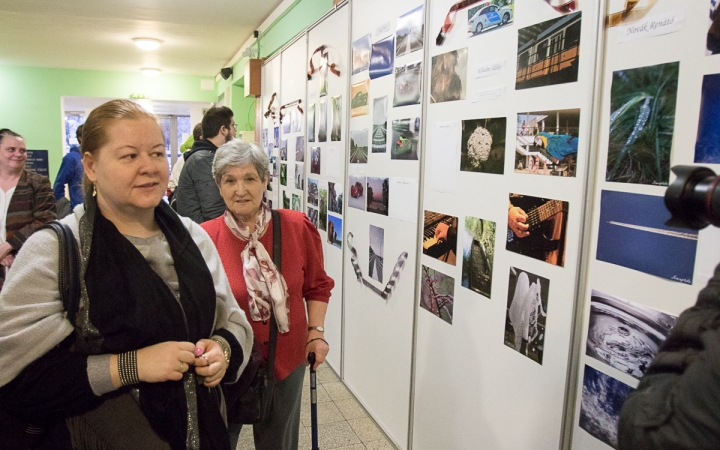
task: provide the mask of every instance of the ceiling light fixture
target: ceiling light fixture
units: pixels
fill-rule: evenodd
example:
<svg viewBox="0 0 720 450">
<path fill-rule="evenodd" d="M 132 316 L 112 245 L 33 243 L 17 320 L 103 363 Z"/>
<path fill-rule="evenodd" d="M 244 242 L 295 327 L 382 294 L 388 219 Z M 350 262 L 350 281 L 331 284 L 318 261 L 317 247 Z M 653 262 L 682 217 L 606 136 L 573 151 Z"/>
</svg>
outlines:
<svg viewBox="0 0 720 450">
<path fill-rule="evenodd" d="M 161 40 L 150 38 L 134 38 L 133 40 L 136 46 L 144 50 L 153 50 L 158 48 L 162 42 Z"/>
<path fill-rule="evenodd" d="M 144 68 L 140 71 L 147 77 L 155 77 L 159 75 L 161 71 L 160 69 L 154 68 Z"/>
</svg>

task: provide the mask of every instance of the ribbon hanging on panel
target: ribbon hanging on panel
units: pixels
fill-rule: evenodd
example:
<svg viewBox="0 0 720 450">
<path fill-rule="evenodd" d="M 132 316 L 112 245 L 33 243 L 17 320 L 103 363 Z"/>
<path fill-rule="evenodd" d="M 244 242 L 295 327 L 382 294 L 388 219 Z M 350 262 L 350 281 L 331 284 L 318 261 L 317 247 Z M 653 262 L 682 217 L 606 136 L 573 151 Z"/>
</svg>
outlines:
<svg viewBox="0 0 720 450">
<path fill-rule="evenodd" d="M 341 75 L 340 71 L 335 63 L 329 63 L 330 53 L 325 51 L 330 49 L 325 45 L 321 45 L 320 47 L 316 48 L 309 59 L 309 63 L 308 80 L 311 80 L 313 75 L 320 70 L 325 66 L 334 74 L 339 77 Z M 315 67 L 314 60 L 316 54 L 319 54 L 320 62 L 317 67 Z"/>
<path fill-rule="evenodd" d="M 545 0 L 552 8 L 559 12 L 564 14 L 576 11 L 576 0 Z"/>
<path fill-rule="evenodd" d="M 287 108 L 295 107 L 296 106 L 298 111 L 302 114 L 304 114 L 304 112 L 300 105 L 301 105 L 302 101 L 303 100 L 299 99 L 298 100 L 291 102 L 280 107 L 279 116 L 280 123 L 283 123 L 283 119 L 285 115 L 284 110 Z"/>
<path fill-rule="evenodd" d="M 606 15 L 605 24 L 606 28 L 611 28 L 624 22 L 629 17 L 631 12 L 634 10 L 633 19 L 637 19 L 644 15 L 644 13 L 648 11 L 653 7 L 657 0 L 648 0 L 644 6 L 640 8 L 635 8 L 641 0 L 625 0 L 624 8 L 620 11 Z"/>
<path fill-rule="evenodd" d="M 456 16 L 458 11 L 465 9 L 478 3 L 485 2 L 488 0 L 463 0 L 452 5 L 447 14 L 443 25 L 436 39 L 436 45 L 440 46 L 444 43 L 446 34 L 451 31 L 455 23 Z"/>
<path fill-rule="evenodd" d="M 397 283 L 400 274 L 404 266 L 409 252 L 402 252 L 400 255 L 386 286 L 382 291 L 364 278 L 358 263 L 358 257 L 357 252 L 352 243 L 353 235 L 352 233 L 347 233 L 347 244 L 351 252 L 351 263 L 355 272 L 358 281 L 370 289 L 375 293 L 385 300 L 389 299 Z"/>
<path fill-rule="evenodd" d="M 268 105 L 267 110 L 264 114 L 264 118 L 269 118 L 274 122 L 276 118 L 276 109 L 273 105 L 276 99 L 277 95 L 277 93 L 273 93 L 271 97 L 270 101 Z"/>
</svg>

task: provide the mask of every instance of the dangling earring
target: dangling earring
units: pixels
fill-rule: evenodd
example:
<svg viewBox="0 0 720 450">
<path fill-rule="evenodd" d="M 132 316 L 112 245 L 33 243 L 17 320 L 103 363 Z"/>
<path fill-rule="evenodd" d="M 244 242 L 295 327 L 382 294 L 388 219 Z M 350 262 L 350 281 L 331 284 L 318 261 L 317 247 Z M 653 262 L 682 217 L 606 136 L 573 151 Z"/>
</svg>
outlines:
<svg viewBox="0 0 720 450">
<path fill-rule="evenodd" d="M 92 196 L 95 197 L 97 196 L 96 184 L 94 182 L 93 185 L 93 189 Z"/>
</svg>

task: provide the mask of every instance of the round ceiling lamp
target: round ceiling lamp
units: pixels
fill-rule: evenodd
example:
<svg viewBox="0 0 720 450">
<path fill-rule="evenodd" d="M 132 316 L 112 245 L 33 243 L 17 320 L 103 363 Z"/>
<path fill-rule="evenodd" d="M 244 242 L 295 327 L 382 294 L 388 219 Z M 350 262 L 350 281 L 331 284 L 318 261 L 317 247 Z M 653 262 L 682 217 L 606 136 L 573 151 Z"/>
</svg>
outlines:
<svg viewBox="0 0 720 450">
<path fill-rule="evenodd" d="M 155 77 L 159 75 L 161 71 L 160 69 L 154 68 L 144 68 L 140 71 L 147 77 Z"/>
<path fill-rule="evenodd" d="M 158 48 L 162 42 L 161 40 L 150 38 L 134 38 L 133 40 L 136 46 L 144 50 L 154 50 Z"/>
</svg>

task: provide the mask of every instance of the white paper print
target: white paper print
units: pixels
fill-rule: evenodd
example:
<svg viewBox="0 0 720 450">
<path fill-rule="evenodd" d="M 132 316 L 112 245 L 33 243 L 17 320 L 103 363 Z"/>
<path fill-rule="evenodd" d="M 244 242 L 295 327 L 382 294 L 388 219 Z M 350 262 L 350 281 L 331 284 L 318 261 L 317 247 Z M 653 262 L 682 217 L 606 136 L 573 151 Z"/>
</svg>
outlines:
<svg viewBox="0 0 720 450">
<path fill-rule="evenodd" d="M 429 149 L 431 158 L 431 162 L 428 169 L 430 177 L 430 189 L 444 193 L 452 193 L 456 191 L 457 187 L 457 174 L 459 170 L 460 162 L 461 120 L 448 122 L 436 123 L 430 136 L 430 142 Z"/>
<path fill-rule="evenodd" d="M 638 21 L 626 26 L 617 27 L 617 43 L 623 43 L 662 35 L 676 32 L 681 30 L 684 26 L 684 10 L 676 10 L 663 14 L 649 17 Z"/>
<path fill-rule="evenodd" d="M 476 78 L 480 78 L 492 76 L 497 75 L 503 72 L 506 66 L 506 59 L 501 59 L 482 63 L 475 65 L 473 73 Z"/>
<path fill-rule="evenodd" d="M 389 217 L 413 223 L 417 223 L 419 193 L 418 180 L 412 178 L 390 177 L 390 189 L 393 201 L 389 202 Z"/>
</svg>

